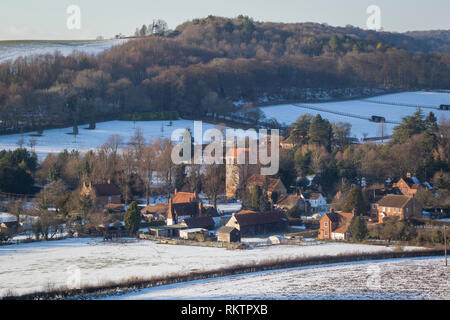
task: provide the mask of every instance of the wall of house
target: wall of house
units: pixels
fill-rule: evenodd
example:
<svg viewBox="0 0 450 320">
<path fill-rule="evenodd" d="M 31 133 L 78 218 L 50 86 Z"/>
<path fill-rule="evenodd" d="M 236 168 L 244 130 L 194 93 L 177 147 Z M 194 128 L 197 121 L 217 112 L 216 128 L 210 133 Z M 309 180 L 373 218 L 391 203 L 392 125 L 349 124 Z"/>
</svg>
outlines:
<svg viewBox="0 0 450 320">
<path fill-rule="evenodd" d="M 333 224 L 330 219 L 326 216 L 325 216 L 321 219 L 320 224 L 318 239 L 331 239 L 332 235 L 332 232 Z"/>
<path fill-rule="evenodd" d="M 383 221 L 382 212 L 383 214 L 384 212 L 385 216 L 384 218 L 392 216 L 396 216 L 400 218 L 400 219 L 413 218 L 411 217 L 421 218 L 422 216 L 422 208 L 420 204 L 414 199 L 413 199 L 403 208 L 397 208 L 377 206 L 377 209 L 379 218 L 379 222 L 382 223 Z M 385 209 L 385 211 L 382 210 Z"/>
<path fill-rule="evenodd" d="M 415 189 L 411 189 L 407 183 L 402 179 L 401 180 L 393 185 L 393 186 L 398 188 L 401 192 L 403 195 L 414 196 L 417 192 L 419 190 Z"/>
<path fill-rule="evenodd" d="M 104 206 L 110 203 L 113 204 L 121 204 L 121 196 L 119 195 L 108 197 L 110 196 L 104 196 L 96 197 L 96 201 L 99 206 Z"/>
</svg>

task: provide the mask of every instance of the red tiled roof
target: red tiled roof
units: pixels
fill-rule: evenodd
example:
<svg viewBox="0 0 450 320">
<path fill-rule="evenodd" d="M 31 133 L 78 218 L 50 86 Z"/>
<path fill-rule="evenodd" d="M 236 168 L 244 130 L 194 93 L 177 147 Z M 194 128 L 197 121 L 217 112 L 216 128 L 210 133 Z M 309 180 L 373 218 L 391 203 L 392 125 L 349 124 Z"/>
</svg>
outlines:
<svg viewBox="0 0 450 320">
<path fill-rule="evenodd" d="M 408 196 L 402 195 L 388 195 L 384 197 L 377 203 L 380 206 L 385 207 L 402 208 L 406 206 L 407 204 L 412 198 Z"/>
<path fill-rule="evenodd" d="M 196 193 L 181 192 L 177 192 L 173 198 L 173 200 L 172 198 L 173 204 L 186 203 L 192 202 L 194 201 L 198 201 L 198 197 Z"/>
<path fill-rule="evenodd" d="M 151 205 L 147 206 L 141 210 L 141 213 L 144 214 L 157 214 L 166 216 L 167 215 L 168 207 L 169 207 L 168 203 L 159 203 L 155 205 Z"/>
<path fill-rule="evenodd" d="M 280 179 L 276 178 L 270 178 L 270 177 L 257 174 L 252 174 L 247 180 L 247 187 L 252 187 L 257 185 L 261 187 L 261 189 L 264 189 L 264 187 L 267 183 L 267 191 L 272 192 L 274 191 L 277 186 L 280 182 Z"/>
<path fill-rule="evenodd" d="M 304 200 L 298 195 L 284 195 L 282 196 L 281 196 L 277 203 L 278 206 L 283 207 L 287 207 L 291 208 L 296 206 L 299 202 L 303 202 L 304 204 Z"/>
<path fill-rule="evenodd" d="M 329 212 L 331 213 L 327 213 L 324 217 L 328 217 L 333 223 L 333 228 L 332 232 L 339 233 L 346 233 L 352 222 L 354 217 L 354 213 L 334 212 Z"/>
</svg>

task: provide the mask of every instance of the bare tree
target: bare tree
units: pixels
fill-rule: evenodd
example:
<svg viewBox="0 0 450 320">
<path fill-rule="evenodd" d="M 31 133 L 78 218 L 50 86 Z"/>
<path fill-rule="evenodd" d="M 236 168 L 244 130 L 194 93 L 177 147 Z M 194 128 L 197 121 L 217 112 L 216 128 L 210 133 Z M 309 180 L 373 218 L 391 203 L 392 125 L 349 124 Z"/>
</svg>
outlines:
<svg viewBox="0 0 450 320">
<path fill-rule="evenodd" d="M 202 184 L 203 190 L 212 202 L 215 209 L 217 209 L 217 199 L 220 194 L 224 193 L 225 189 L 225 166 L 217 164 L 207 165 L 205 172 L 203 176 L 203 182 Z"/>
<path fill-rule="evenodd" d="M 146 199 L 146 204 L 149 205 L 150 203 L 150 193 L 153 174 L 156 168 L 156 153 L 154 144 L 151 142 L 148 146 L 143 149 L 141 162 L 140 160 L 139 164 L 139 168 L 140 176 L 144 184 L 144 187 Z"/>
</svg>

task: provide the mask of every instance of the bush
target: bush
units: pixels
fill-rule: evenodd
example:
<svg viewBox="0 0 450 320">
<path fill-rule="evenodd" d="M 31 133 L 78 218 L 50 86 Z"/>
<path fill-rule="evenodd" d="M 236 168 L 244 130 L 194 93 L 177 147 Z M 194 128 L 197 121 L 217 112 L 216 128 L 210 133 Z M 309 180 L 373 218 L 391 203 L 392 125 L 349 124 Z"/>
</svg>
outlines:
<svg viewBox="0 0 450 320">
<path fill-rule="evenodd" d="M 297 206 L 294 207 L 286 211 L 286 215 L 291 218 L 296 218 L 296 219 L 301 217 L 304 212 Z"/>
<path fill-rule="evenodd" d="M 126 229 L 132 233 L 133 234 L 135 234 L 140 227 L 141 215 L 137 207 L 137 203 L 133 201 L 130 205 L 125 214 L 124 220 L 125 222 Z"/>
</svg>

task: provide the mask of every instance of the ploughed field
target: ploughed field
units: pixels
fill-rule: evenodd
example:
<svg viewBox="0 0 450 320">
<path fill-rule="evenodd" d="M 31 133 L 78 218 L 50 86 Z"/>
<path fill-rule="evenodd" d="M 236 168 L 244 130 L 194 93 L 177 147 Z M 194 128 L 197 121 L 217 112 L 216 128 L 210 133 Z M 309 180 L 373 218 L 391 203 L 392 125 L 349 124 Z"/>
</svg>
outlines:
<svg viewBox="0 0 450 320">
<path fill-rule="evenodd" d="M 370 300 L 418 300 L 427 299 L 450 300 L 450 275 L 443 258 L 420 258 L 349 263 L 319 266 L 313 266 L 243 275 L 230 276 L 221 278 L 195 281 L 146 289 L 121 296 L 108 297 L 105 299 L 123 299 L 146 300 L 154 299 L 169 300 L 196 299 L 209 300 L 213 299 L 234 300 L 261 299 L 274 300 L 298 300 L 302 299 L 315 300 L 351 300 L 355 299 Z"/>
</svg>

